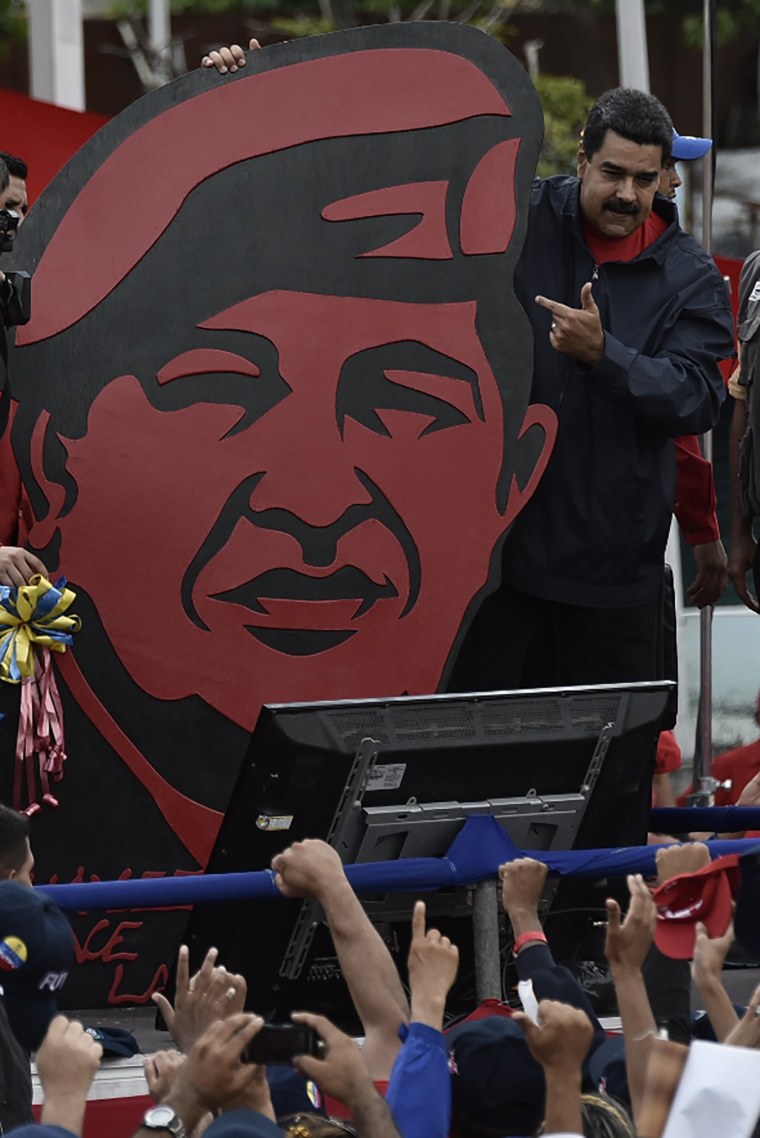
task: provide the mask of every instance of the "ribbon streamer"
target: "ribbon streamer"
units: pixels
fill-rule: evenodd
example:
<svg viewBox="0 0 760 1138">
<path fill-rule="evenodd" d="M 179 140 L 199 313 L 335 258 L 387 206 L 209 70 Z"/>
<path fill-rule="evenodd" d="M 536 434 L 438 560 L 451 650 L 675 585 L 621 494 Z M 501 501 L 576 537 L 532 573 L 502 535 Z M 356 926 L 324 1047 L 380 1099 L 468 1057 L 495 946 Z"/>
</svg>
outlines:
<svg viewBox="0 0 760 1138">
<path fill-rule="evenodd" d="M 62 706 L 49 652 L 65 652 L 73 642 L 73 634 L 81 628 L 80 617 L 67 612 L 75 598 L 75 593 L 66 587 L 66 578 L 60 578 L 54 586 L 42 576 L 36 575 L 23 587 L 0 586 L 0 681 L 21 685 L 20 719 L 17 738 L 14 786 L 14 808 L 31 816 L 41 810 L 34 761 L 37 756 L 42 803 L 57 808 L 58 801 L 51 791 L 50 782 L 61 780 L 66 759 Z"/>
</svg>

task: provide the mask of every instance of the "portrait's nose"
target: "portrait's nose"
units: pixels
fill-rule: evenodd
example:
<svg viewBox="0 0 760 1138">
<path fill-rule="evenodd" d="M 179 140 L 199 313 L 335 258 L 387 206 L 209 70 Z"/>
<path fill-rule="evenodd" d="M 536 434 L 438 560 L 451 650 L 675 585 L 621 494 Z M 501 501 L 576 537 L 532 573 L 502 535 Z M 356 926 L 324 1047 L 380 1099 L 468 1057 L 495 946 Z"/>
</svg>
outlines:
<svg viewBox="0 0 760 1138">
<path fill-rule="evenodd" d="M 279 445 L 271 447 L 263 467 L 263 475 L 252 492 L 249 505 L 257 514 L 266 510 L 283 510 L 291 513 L 302 522 L 314 527 L 326 527 L 334 524 L 352 507 L 369 505 L 373 498 L 356 475 L 355 464 L 358 457 L 355 449 L 346 445 L 338 425 L 334 405 L 325 413 L 316 413 L 304 400 L 297 416 L 294 397 L 282 404 L 290 403 L 291 416 L 287 433 L 278 433 Z"/>
</svg>

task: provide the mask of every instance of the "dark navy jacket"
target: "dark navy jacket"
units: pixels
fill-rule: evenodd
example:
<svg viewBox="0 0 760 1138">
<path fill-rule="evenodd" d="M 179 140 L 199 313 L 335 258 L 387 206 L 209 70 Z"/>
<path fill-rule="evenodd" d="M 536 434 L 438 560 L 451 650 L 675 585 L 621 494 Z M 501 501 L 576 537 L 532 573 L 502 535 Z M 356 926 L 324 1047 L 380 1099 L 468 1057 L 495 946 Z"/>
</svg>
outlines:
<svg viewBox="0 0 760 1138">
<path fill-rule="evenodd" d="M 673 205 L 657 195 L 654 210 L 670 223 L 666 232 L 634 261 L 595 265 L 581 230 L 578 179 L 559 177 L 535 183 L 526 242 L 516 271 L 515 290 L 531 321 L 535 338 L 532 402 L 549 404 L 559 416 L 557 446 L 538 489 L 513 527 L 504 547 L 504 581 L 523 592 L 572 604 L 607 607 L 641 604 L 656 598 L 662 584 L 662 565 L 675 495 L 674 436 L 702 433 L 715 426 L 726 388 L 717 362 L 733 354 L 733 322 L 727 290 L 713 261 L 692 237 L 681 231 Z M 591 279 L 605 334 L 605 358 L 593 368 L 554 350 L 549 343 L 550 312 L 534 304 L 539 294 L 578 309 L 582 285 Z"/>
</svg>

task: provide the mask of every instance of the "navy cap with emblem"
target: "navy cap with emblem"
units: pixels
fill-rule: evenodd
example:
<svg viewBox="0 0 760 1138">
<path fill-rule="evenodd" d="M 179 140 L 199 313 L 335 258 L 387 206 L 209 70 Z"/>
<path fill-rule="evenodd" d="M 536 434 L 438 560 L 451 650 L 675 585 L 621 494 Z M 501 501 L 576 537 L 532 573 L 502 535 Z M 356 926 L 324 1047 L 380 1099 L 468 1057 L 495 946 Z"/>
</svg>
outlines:
<svg viewBox="0 0 760 1138">
<path fill-rule="evenodd" d="M 508 1122 L 514 1133 L 534 1134 L 544 1117 L 545 1093 L 545 1074 L 530 1052 L 523 1029 L 515 1020 L 496 1015 L 475 1022 L 466 1022 L 454 1028 L 446 1037 L 452 1059 L 452 1102 L 455 1114 L 462 1122 L 497 1133 Z"/>
<path fill-rule="evenodd" d="M 86 1026 L 85 1031 L 93 1037 L 102 1046 L 104 1058 L 114 1058 L 131 1057 L 140 1052 L 140 1046 L 133 1033 L 125 1029 L 113 1026 L 109 1027 L 97 1026 Z"/>
<path fill-rule="evenodd" d="M 205 1133 L 210 1138 L 283 1138 L 283 1133 L 276 1123 L 260 1113 L 250 1110 L 233 1110 L 224 1113 L 209 1125 Z"/>
<path fill-rule="evenodd" d="M 73 931 L 64 913 L 42 892 L 10 881 L 1 881 L 0 886 L 0 984 L 10 1025 L 19 1042 L 28 1050 L 34 1051 L 43 1040 L 50 1022 L 57 1013 L 57 995 L 75 962 Z"/>
</svg>

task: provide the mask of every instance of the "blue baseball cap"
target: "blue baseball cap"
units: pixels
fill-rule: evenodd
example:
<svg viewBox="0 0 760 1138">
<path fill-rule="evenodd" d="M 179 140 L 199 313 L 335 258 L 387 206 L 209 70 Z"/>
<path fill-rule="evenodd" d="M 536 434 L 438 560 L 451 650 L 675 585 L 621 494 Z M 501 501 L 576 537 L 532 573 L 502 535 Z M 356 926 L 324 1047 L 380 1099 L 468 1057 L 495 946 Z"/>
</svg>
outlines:
<svg viewBox="0 0 760 1138">
<path fill-rule="evenodd" d="M 27 1050 L 34 1051 L 39 1047 L 58 1008 L 58 993 L 75 963 L 74 939 L 72 929 L 65 914 L 42 892 L 10 881 L 1 881 L 0 886 L 0 985 L 9 1022 L 15 1036 Z"/>
<path fill-rule="evenodd" d="M 674 129 L 671 156 L 677 160 L 694 160 L 702 157 L 710 151 L 713 144 L 712 139 L 694 136 L 679 135 Z"/>
<path fill-rule="evenodd" d="M 222 1114 L 210 1124 L 205 1133 L 210 1138 L 283 1138 L 283 1131 L 270 1119 L 259 1113 L 251 1110 L 234 1110 Z"/>
</svg>

